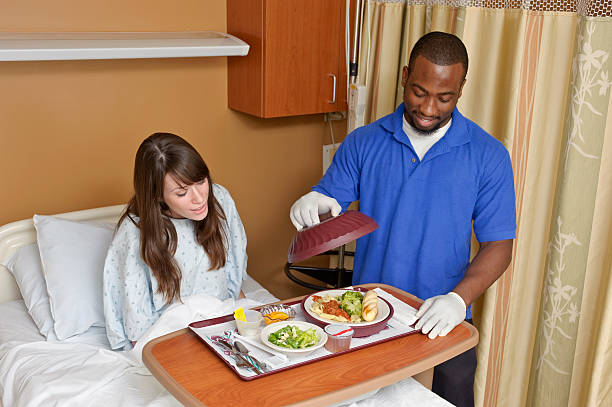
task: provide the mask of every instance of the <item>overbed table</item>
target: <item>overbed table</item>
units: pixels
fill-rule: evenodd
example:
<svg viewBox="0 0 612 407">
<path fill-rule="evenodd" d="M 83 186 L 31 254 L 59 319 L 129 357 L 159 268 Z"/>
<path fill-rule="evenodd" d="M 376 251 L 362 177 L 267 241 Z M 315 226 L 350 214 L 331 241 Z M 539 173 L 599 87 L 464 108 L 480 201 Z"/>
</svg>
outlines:
<svg viewBox="0 0 612 407">
<path fill-rule="evenodd" d="M 142 355 L 145 364 L 160 383 L 178 400 L 186 406 L 246 406 L 250 405 L 265 406 L 319 406 L 333 404 L 419 374 L 430 379 L 433 367 L 475 346 L 478 342 L 478 331 L 465 321 L 446 336 L 430 340 L 425 335 L 418 333 L 394 339 L 365 348 L 308 364 L 249 381 L 243 381 L 188 328 L 177 331 L 155 339 L 145 345 Z M 414 296 L 392 286 L 381 284 L 364 284 L 359 287 L 372 288 L 380 287 L 417 309 L 422 302 Z M 301 297 L 280 302 L 285 303 L 301 299 Z"/>
</svg>

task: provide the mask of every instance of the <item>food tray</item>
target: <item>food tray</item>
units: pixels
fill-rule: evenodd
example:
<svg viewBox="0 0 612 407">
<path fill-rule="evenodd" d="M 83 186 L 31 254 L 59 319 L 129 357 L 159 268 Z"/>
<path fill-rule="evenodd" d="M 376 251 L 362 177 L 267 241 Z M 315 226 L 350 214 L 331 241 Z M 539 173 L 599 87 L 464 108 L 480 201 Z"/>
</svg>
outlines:
<svg viewBox="0 0 612 407">
<path fill-rule="evenodd" d="M 353 338 L 349 349 L 342 352 L 332 353 L 323 347 L 302 358 L 290 358 L 285 362 L 280 362 L 276 360 L 270 371 L 258 374 L 244 368 L 237 367 L 231 355 L 217 346 L 211 338 L 215 336 L 223 336 L 228 331 L 236 331 L 236 326 L 233 314 L 191 323 L 188 327 L 200 337 L 206 346 L 214 353 L 242 380 L 253 380 L 306 364 L 333 357 L 364 348 L 418 332 L 414 328 L 394 319 L 388 320 L 386 328 L 371 336 L 362 338 Z M 301 307 L 301 300 L 284 304 L 292 307 L 297 312 L 294 320 L 303 321 L 308 321 Z M 253 356 L 267 363 L 277 358 L 271 358 L 261 351 L 245 342 Z M 406 307 L 413 309 L 406 303 Z"/>
</svg>

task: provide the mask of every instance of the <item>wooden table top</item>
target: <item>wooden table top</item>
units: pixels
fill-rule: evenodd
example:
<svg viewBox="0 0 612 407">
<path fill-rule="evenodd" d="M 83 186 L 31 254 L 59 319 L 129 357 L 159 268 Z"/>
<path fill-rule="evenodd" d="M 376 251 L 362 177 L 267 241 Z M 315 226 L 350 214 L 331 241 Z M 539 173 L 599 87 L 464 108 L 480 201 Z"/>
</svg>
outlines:
<svg viewBox="0 0 612 407">
<path fill-rule="evenodd" d="M 431 340 L 419 333 L 398 338 L 365 348 L 249 381 L 243 381 L 188 328 L 177 331 L 155 339 L 145 345 L 142 356 L 145 364 L 161 384 L 185 406 L 277 406 L 320 406 L 339 402 L 393 383 L 429 369 L 475 346 L 478 342 L 478 331 L 465 321 L 446 336 Z M 418 309 L 422 301 L 399 289 L 383 284 L 364 284 L 360 287 L 372 288 L 379 287 Z M 286 299 L 283 303 L 297 300 L 301 298 Z"/>
</svg>

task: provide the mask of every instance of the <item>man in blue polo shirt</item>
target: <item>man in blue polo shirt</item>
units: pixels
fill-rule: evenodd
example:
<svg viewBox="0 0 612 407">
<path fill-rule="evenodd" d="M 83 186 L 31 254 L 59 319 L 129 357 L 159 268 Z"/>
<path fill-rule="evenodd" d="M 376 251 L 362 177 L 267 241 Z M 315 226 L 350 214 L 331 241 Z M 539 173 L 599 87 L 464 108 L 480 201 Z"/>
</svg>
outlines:
<svg viewBox="0 0 612 407">
<path fill-rule="evenodd" d="M 395 112 L 349 134 L 338 150 L 329 169 L 313 190 L 296 201 L 291 209 L 291 220 L 298 229 L 318 223 L 320 214 L 330 211 L 336 216 L 353 201 L 360 200 L 360 210 L 377 221 L 380 228 L 358 240 L 354 261 L 353 284 L 380 282 L 395 286 L 426 300 L 418 312 L 417 328 L 432 339 L 445 335 L 465 319 L 471 320 L 470 304 L 484 292 L 505 270 L 510 262 L 516 227 L 514 184 L 509 154 L 502 144 L 460 113 L 456 107 L 464 85 L 468 64 L 467 52 L 461 40 L 451 34 L 432 32 L 422 37 L 415 45 L 402 74 L 403 102 Z M 476 362 L 475 349 L 471 350 L 436 367 L 432 390 L 454 404 L 473 406 L 473 385 Z M 478 253 L 470 263 L 470 245 L 472 226 L 480 245 Z"/>
</svg>

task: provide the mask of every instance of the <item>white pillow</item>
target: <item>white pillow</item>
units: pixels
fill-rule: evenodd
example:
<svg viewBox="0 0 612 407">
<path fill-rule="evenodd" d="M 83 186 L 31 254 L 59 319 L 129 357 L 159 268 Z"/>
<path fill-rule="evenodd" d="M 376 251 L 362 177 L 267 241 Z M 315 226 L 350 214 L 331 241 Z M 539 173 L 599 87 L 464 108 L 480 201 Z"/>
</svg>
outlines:
<svg viewBox="0 0 612 407">
<path fill-rule="evenodd" d="M 79 222 L 48 216 L 35 215 L 33 219 L 37 232 L 37 238 L 51 311 L 54 321 L 54 331 L 59 340 L 85 332 L 92 326 L 105 326 L 103 307 L 102 278 L 105 259 L 114 231 L 113 225 L 90 222 Z"/>
<path fill-rule="evenodd" d="M 29 313 L 41 334 L 46 338 L 50 340 L 56 339 L 53 329 L 54 322 L 49 305 L 49 298 L 46 290 L 46 286 L 41 264 L 38 245 L 34 243 L 22 247 L 3 265 L 13 274 L 27 309 Z"/>
</svg>

